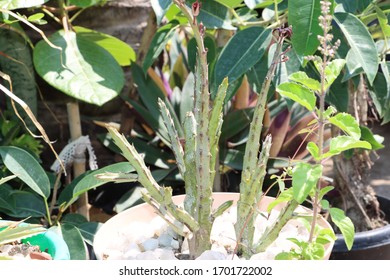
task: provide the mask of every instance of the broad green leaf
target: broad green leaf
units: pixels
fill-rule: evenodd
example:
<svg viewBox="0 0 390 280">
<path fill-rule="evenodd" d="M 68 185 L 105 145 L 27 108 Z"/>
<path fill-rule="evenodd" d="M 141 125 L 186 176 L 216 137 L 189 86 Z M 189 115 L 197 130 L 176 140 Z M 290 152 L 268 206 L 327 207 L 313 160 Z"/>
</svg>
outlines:
<svg viewBox="0 0 390 280">
<path fill-rule="evenodd" d="M 195 82 L 193 73 L 191 71 L 187 77 L 187 78 L 183 86 L 183 88 L 181 94 L 181 101 L 179 104 L 179 116 L 181 123 L 184 123 L 184 118 L 185 120 L 186 113 L 192 111 L 193 107 L 194 88 L 194 84 Z"/>
<path fill-rule="evenodd" d="M 174 20 L 169 23 L 159 28 L 155 34 L 154 35 L 151 43 L 147 53 L 143 62 L 142 68 L 145 73 L 146 73 L 149 67 L 151 66 L 161 53 L 170 39 L 174 36 L 176 30 L 179 26 L 177 20 Z"/>
<path fill-rule="evenodd" d="M 373 150 L 377 150 L 386 147 L 382 144 L 384 140 L 384 137 L 378 135 L 374 135 L 371 130 L 367 127 L 363 126 L 360 127 L 361 133 L 361 139 L 371 144 Z"/>
<path fill-rule="evenodd" d="M 353 51 L 356 61 L 361 65 L 364 70 L 370 84 L 372 85 L 378 70 L 378 59 L 376 47 L 372 37 L 364 24 L 355 16 L 351 14 L 347 13 L 335 13 L 334 18 L 336 22 L 342 31 L 350 46 Z"/>
<path fill-rule="evenodd" d="M 43 19 L 45 15 L 44 13 L 37 13 L 32 15 L 27 18 L 28 21 L 31 22 L 38 24 L 46 24 L 47 22 L 47 21 Z"/>
<path fill-rule="evenodd" d="M 78 228 L 85 242 L 92 246 L 93 244 L 94 237 L 97 232 L 101 226 L 103 224 L 96 222 L 87 222 L 78 226 Z"/>
<path fill-rule="evenodd" d="M 350 149 L 359 148 L 367 149 L 371 149 L 371 145 L 368 142 L 364 141 L 357 140 L 353 137 L 349 136 L 338 136 L 332 139 L 331 138 L 329 151 L 323 155 L 323 159 L 329 157 L 339 154 Z"/>
<path fill-rule="evenodd" d="M 166 13 L 169 9 L 172 4 L 172 0 L 151 0 L 151 5 L 153 9 L 156 16 L 158 26 L 161 22 Z"/>
<path fill-rule="evenodd" d="M 233 8 L 240 6 L 240 5 L 242 1 L 243 0 L 215 0 L 215 1 L 220 3 L 228 7 Z"/>
<path fill-rule="evenodd" d="M 336 9 L 335 7 L 335 12 L 342 12 L 355 13 L 355 12 L 357 8 L 357 1 L 345 0 L 335 0 L 337 4 Z"/>
<path fill-rule="evenodd" d="M 249 108 L 250 109 L 246 109 L 238 110 L 230 112 L 225 116 L 224 117 L 224 121 L 222 125 L 220 140 L 223 144 L 224 143 L 242 131 L 249 126 L 251 120 L 253 115 L 253 109 Z"/>
<path fill-rule="evenodd" d="M 251 9 L 253 9 L 264 8 L 274 4 L 275 1 L 273 0 L 244 0 L 245 4 Z M 278 3 L 282 2 L 282 0 L 278 0 Z"/>
<path fill-rule="evenodd" d="M 10 10 L 25 8 L 31 8 L 29 7 L 39 6 L 49 1 L 50 0 L 0 0 L 0 8 Z"/>
<path fill-rule="evenodd" d="M 102 47 L 110 53 L 121 66 L 128 66 L 132 63 L 136 61 L 136 54 L 134 50 L 131 46 L 124 42 L 110 35 L 99 32 L 82 27 L 78 26 L 73 26 L 74 29 L 79 37 L 86 39 L 93 42 Z"/>
<path fill-rule="evenodd" d="M 217 29 L 221 28 L 222 29 L 233 30 L 237 29 L 232 25 L 231 18 L 230 20 L 231 15 L 228 7 L 216 1 L 202 1 L 202 6 L 200 10 L 199 16 L 197 18 L 197 22 L 202 22 L 207 29 Z M 191 1 L 191 3 L 195 1 Z"/>
<path fill-rule="evenodd" d="M 100 4 L 102 4 L 108 0 L 69 0 L 69 5 L 74 5 L 78 7 L 85 8 L 91 7 Z"/>
<path fill-rule="evenodd" d="M 314 54 L 317 49 L 319 42 L 317 36 L 322 34 L 323 32 L 319 26 L 319 22 L 318 18 L 321 12 L 320 9 L 320 1 L 316 0 L 295 0 L 293 1 L 288 1 L 289 23 L 293 29 L 292 43 L 293 47 L 299 56 L 301 57 Z"/>
<path fill-rule="evenodd" d="M 287 82 L 282 84 L 281 84 L 277 87 L 277 91 L 282 95 L 289 98 L 298 103 L 306 108 L 310 111 L 314 111 L 316 103 L 316 99 L 315 95 L 312 91 L 305 87 L 299 84 L 291 82 Z"/>
<path fill-rule="evenodd" d="M 359 140 L 361 136 L 361 133 L 359 125 L 356 119 L 351 115 L 347 113 L 339 113 L 334 116 L 329 118 L 329 122 L 336 126 L 346 133 L 347 134 L 357 140 Z"/>
<path fill-rule="evenodd" d="M 390 37 L 390 26 L 388 23 L 388 19 L 385 13 L 376 5 L 375 8 L 379 23 L 383 34 L 385 38 Z"/>
<path fill-rule="evenodd" d="M 82 224 L 88 222 L 87 218 L 80 214 L 74 213 L 69 213 L 64 216 L 63 217 L 61 220 L 62 223 L 68 223 L 73 225 L 77 227 Z"/>
<path fill-rule="evenodd" d="M 370 96 L 372 99 L 376 109 L 377 110 L 379 115 L 382 119 L 382 124 L 386 123 L 390 121 L 390 109 L 388 103 L 389 105 L 390 91 L 390 84 L 387 83 L 386 79 L 383 74 L 379 72 L 372 86 L 369 86 L 369 90 Z"/>
<path fill-rule="evenodd" d="M 317 145 L 313 142 L 309 142 L 307 145 L 307 149 L 315 160 L 318 160 L 320 158 L 319 153 L 319 149 Z"/>
<path fill-rule="evenodd" d="M 50 183 L 45 171 L 38 162 L 31 154 L 24 150 L 20 148 L 9 146 L 0 146 L 0 154 L 3 160 L 4 165 L 14 174 L 30 187 L 34 191 L 41 196 L 46 199 L 50 196 Z"/>
<path fill-rule="evenodd" d="M 66 33 L 62 30 L 53 34 L 49 39 L 54 44 L 62 48 L 62 51 L 51 47 L 43 40 L 36 45 L 33 56 L 35 68 L 39 75 L 52 86 L 77 99 L 85 102 L 100 106 L 118 96 L 124 85 L 124 75 L 122 69 L 110 53 L 103 48 L 92 42 L 73 32 Z"/>
<path fill-rule="evenodd" d="M 356 61 L 356 57 L 357 55 L 355 54 L 353 49 L 350 49 L 347 54 L 346 59 L 346 71 L 344 74 L 342 82 L 343 81 L 344 82 L 360 74 L 364 71 L 361 65 L 357 59 Z"/>
<path fill-rule="evenodd" d="M 144 202 L 142 198 L 142 194 L 145 190 L 145 188 L 137 186 L 139 187 L 136 187 L 132 188 L 128 191 L 119 199 L 115 205 L 113 210 L 118 213 L 119 213 L 129 208 Z"/>
<path fill-rule="evenodd" d="M 229 84 L 234 82 L 244 74 L 259 61 L 264 54 L 268 47 L 271 39 L 271 31 L 260 27 L 251 27 L 236 33 L 225 46 L 222 51 L 215 66 L 215 82 L 217 85 L 221 84 L 224 78 L 228 76 Z"/>
<path fill-rule="evenodd" d="M 327 65 L 325 69 L 326 81 L 326 89 L 328 89 L 333 83 L 339 75 L 345 64 L 345 60 L 343 59 L 334 59 L 332 62 Z"/>
<path fill-rule="evenodd" d="M 0 210 L 1 212 L 11 216 L 11 215 L 14 211 L 14 206 L 15 204 L 11 197 L 13 190 L 14 189 L 10 186 L 5 184 L 1 184 L 3 185 L 0 185 Z"/>
<path fill-rule="evenodd" d="M 120 173 L 129 173 L 135 171 L 135 169 L 127 162 L 123 162 L 119 163 L 113 164 L 94 171 L 90 173 L 78 182 L 74 188 L 73 193 L 73 197 L 75 198 L 91 189 L 92 189 L 107 183 L 107 181 L 103 180 L 97 178 L 96 175 L 100 174 L 104 174 L 105 172 Z"/>
<path fill-rule="evenodd" d="M 337 208 L 330 208 L 329 211 L 331 219 L 335 225 L 339 228 L 344 238 L 346 245 L 349 251 L 351 249 L 353 244 L 355 231 L 354 226 L 350 218 L 348 218 L 342 210 Z"/>
<path fill-rule="evenodd" d="M 67 245 L 69 249 L 70 257 L 71 260 L 86 260 L 88 259 L 87 255 L 86 246 L 85 244 L 82 236 L 79 229 L 74 226 L 70 224 L 62 224 L 60 230 L 63 238 Z"/>
<path fill-rule="evenodd" d="M 294 199 L 299 203 L 303 203 L 308 196 L 312 189 L 316 188 L 317 183 L 322 175 L 322 171 L 323 169 L 322 165 L 313 165 L 305 163 L 299 163 L 293 168 L 292 181 L 293 195 Z"/>
<path fill-rule="evenodd" d="M 36 217 L 41 218 L 47 215 L 46 210 L 44 202 L 42 198 L 33 193 L 25 191 L 21 191 L 17 190 L 18 191 L 14 191 L 9 199 L 14 202 L 14 211 L 12 214 L 13 217 L 21 218 L 30 217 Z"/>
<path fill-rule="evenodd" d="M 295 82 L 299 83 L 314 91 L 319 91 L 321 90 L 321 86 L 320 82 L 314 79 L 308 77 L 306 73 L 301 71 L 300 71 L 290 75 L 288 79 Z"/>
</svg>

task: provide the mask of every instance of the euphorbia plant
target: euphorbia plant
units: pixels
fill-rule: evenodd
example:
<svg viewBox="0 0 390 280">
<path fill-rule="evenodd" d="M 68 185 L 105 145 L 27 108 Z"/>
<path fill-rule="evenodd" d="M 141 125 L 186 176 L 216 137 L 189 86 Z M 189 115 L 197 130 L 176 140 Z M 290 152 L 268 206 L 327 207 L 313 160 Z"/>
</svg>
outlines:
<svg viewBox="0 0 390 280">
<path fill-rule="evenodd" d="M 259 214 L 257 208 L 263 196 L 262 183 L 266 174 L 266 168 L 272 139 L 267 136 L 261 146 L 261 132 L 268 91 L 277 66 L 285 60 L 284 40 L 291 35 L 291 28 L 277 28 L 273 32 L 276 47 L 271 64 L 256 103 L 245 152 L 236 223 L 237 248 L 238 254 L 247 257 L 266 250 L 276 239 L 286 223 L 296 216 L 295 209 L 309 197 L 313 197 L 314 207 L 313 217 L 305 217 L 310 220 L 310 240 L 291 239 L 300 249 L 277 258 L 324 258 L 324 245 L 334 239 L 333 231 L 318 228 L 316 223 L 319 213 L 318 203 L 327 204 L 321 199 L 328 189 L 322 190 L 316 186 L 322 175 L 322 160 L 352 147 L 368 147 L 366 143 L 356 140 L 358 134 L 352 119 L 346 116 L 347 122 L 339 119 L 344 115 L 331 116 L 333 110 L 325 110 L 323 104 L 316 109 L 314 91 L 318 91 L 323 100 L 326 90 L 343 67 L 343 62 L 337 61 L 328 64 L 328 55 L 324 55 L 322 62 L 315 62 L 323 73 L 321 82 L 314 81 L 301 72 L 291 76 L 298 83 L 287 83 L 279 86 L 279 91 L 307 108 L 317 116 L 319 131 L 319 144 L 311 143 L 308 148 L 316 160 L 314 164 L 302 162 L 287 170 L 279 179 L 292 175 L 292 188 L 282 191 L 279 197 L 269 207 L 269 211 L 280 202 L 287 203 L 273 224 L 267 228 L 259 240 L 254 240 L 255 221 Z M 181 0 L 173 0 L 187 19 L 197 43 L 197 64 L 195 72 L 194 104 L 192 110 L 187 112 L 184 123 L 184 141 L 180 141 L 173 121 L 164 100 L 159 101 L 161 116 L 168 130 L 172 149 L 185 184 L 186 196 L 183 207 L 173 204 L 171 188 L 158 185 L 138 152 L 115 128 L 107 126 L 110 134 L 124 156 L 134 168 L 137 174 L 99 174 L 99 178 L 117 181 L 139 181 L 145 188 L 143 199 L 152 206 L 160 216 L 164 218 L 179 235 L 188 238 L 191 258 L 195 258 L 205 251 L 211 248 L 210 235 L 214 220 L 233 204 L 229 200 L 216 209 L 212 209 L 212 190 L 215 174 L 215 165 L 218 149 L 218 144 L 223 118 L 222 110 L 228 84 L 226 78 L 219 87 L 214 100 L 210 99 L 208 73 L 207 50 L 204 45 L 205 26 L 196 19 L 201 8 L 197 0 L 190 8 Z M 327 119 L 353 135 L 338 139 L 327 153 L 323 152 L 322 132 Z M 330 209 L 331 214 L 337 224 L 341 225 L 342 231 L 349 233 L 348 240 L 350 247 L 353 235 L 353 226 L 340 210 Z M 328 49 L 327 29 L 324 27 L 326 39 L 323 48 Z"/>
</svg>

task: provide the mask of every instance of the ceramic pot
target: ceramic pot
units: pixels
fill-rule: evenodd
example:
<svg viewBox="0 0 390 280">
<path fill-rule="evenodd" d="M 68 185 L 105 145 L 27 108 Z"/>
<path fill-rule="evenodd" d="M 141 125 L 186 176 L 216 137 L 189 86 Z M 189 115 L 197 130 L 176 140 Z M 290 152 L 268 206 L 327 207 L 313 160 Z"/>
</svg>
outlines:
<svg viewBox="0 0 390 280">
<path fill-rule="evenodd" d="M 339 260 L 390 260 L 390 224 L 389 225 L 376 229 L 368 231 L 356 233 L 353 246 L 350 251 L 346 248 L 343 236 L 338 234 L 330 259 Z M 385 214 L 389 222 L 390 222 L 390 199 L 384 197 L 378 196 L 378 200 L 382 210 Z"/>
<path fill-rule="evenodd" d="M 112 240 L 117 240 L 119 237 L 118 228 L 126 226 L 133 222 L 149 222 L 156 217 L 154 210 L 150 205 L 144 203 L 128 209 L 116 215 L 103 224 L 98 231 L 95 236 L 93 245 L 95 254 L 97 259 L 104 259 L 104 252 L 109 246 Z M 223 203 L 229 200 L 231 200 L 236 204 L 239 198 L 239 193 L 214 193 L 213 196 L 214 201 L 213 204 L 213 208 L 216 208 Z M 265 211 L 267 207 L 275 198 L 267 196 L 263 198 L 259 211 Z M 185 195 L 173 196 L 174 203 L 178 205 L 183 203 Z M 333 245 L 333 244 L 328 244 L 326 248 L 325 259 L 329 259 L 330 254 L 332 250 Z M 330 224 L 325 219 L 321 218 L 318 223 L 324 227 L 331 228 Z M 312 211 L 307 208 L 299 206 L 299 211 L 305 212 Z M 274 210 L 280 210 L 283 206 L 283 204 L 279 204 Z"/>
</svg>

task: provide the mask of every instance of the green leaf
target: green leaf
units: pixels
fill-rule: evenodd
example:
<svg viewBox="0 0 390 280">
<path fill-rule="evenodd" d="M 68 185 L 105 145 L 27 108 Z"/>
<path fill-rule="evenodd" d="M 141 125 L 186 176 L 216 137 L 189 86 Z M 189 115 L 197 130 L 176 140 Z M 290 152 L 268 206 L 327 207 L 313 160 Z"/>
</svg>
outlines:
<svg viewBox="0 0 390 280">
<path fill-rule="evenodd" d="M 367 127 L 363 126 L 360 127 L 361 133 L 361 139 L 370 143 L 373 150 L 377 150 L 386 147 L 382 144 L 384 140 L 384 137 L 378 135 L 374 135 L 371 130 Z"/>
<path fill-rule="evenodd" d="M 336 208 L 330 208 L 329 211 L 331 219 L 335 225 L 339 228 L 344 238 L 346 245 L 349 251 L 351 249 L 353 244 L 355 231 L 354 226 L 350 218 L 348 218 L 345 214 L 343 210 Z"/>
<path fill-rule="evenodd" d="M 306 108 L 310 111 L 314 111 L 316 104 L 316 99 L 315 95 L 312 91 L 305 87 L 299 84 L 291 82 L 287 82 L 282 84 L 281 84 L 277 87 L 277 91 L 282 95 L 289 98 L 298 103 Z"/>
<path fill-rule="evenodd" d="M 323 32 L 319 25 L 318 17 L 320 16 L 320 1 L 316 0 L 295 0 L 293 1 L 288 1 L 289 23 L 293 29 L 292 43 L 293 47 L 297 53 L 301 57 L 314 54 L 317 49 L 319 42 L 316 36 L 323 34 Z"/>
<path fill-rule="evenodd" d="M 288 202 L 294 199 L 293 188 L 290 188 L 280 193 L 280 195 L 273 201 L 269 204 L 267 208 L 267 212 L 270 213 L 274 207 L 281 203 L 286 202 Z"/>
<path fill-rule="evenodd" d="M 228 7 L 233 8 L 240 6 L 240 5 L 242 1 L 243 0 L 215 0 L 215 1 L 220 3 Z"/>
<path fill-rule="evenodd" d="M 83 238 L 78 228 L 70 224 L 62 224 L 60 230 L 63 238 L 67 245 L 69 249 L 70 257 L 71 260 L 86 260 L 88 259 L 87 255 L 86 246 L 84 242 Z"/>
<path fill-rule="evenodd" d="M 61 220 L 62 223 L 67 223 L 73 225 L 77 227 L 82 224 L 88 222 L 87 218 L 80 214 L 74 213 L 69 213 L 64 216 L 63 217 Z"/>
<path fill-rule="evenodd" d="M 66 33 L 62 30 L 53 34 L 49 39 L 54 44 L 62 48 L 62 52 L 50 46 L 43 40 L 36 45 L 33 56 L 35 68 L 40 76 L 52 86 L 73 97 L 82 101 L 100 106 L 116 97 L 124 86 L 124 75 L 122 69 L 110 53 L 96 44 L 80 36 L 73 32 Z"/>
<path fill-rule="evenodd" d="M 174 36 L 175 32 L 175 31 L 179 26 L 179 22 L 176 20 L 174 20 L 169 23 L 159 28 L 155 34 L 154 35 L 151 43 L 146 54 L 142 67 L 143 71 L 146 73 L 148 69 L 154 62 L 158 57 L 163 50 L 170 39 Z"/>
<path fill-rule="evenodd" d="M 326 83 L 326 89 L 328 89 L 333 83 L 339 75 L 345 64 L 345 60 L 343 59 L 334 59 L 332 62 L 327 65 L 325 69 Z"/>
<path fill-rule="evenodd" d="M 196 40 L 195 38 L 191 38 L 188 43 L 187 47 L 188 57 L 188 61 L 189 69 L 193 72 L 195 72 L 196 59 L 197 55 L 197 45 Z M 211 36 L 205 36 L 204 41 L 205 48 L 207 48 L 207 60 L 209 63 L 213 63 L 216 57 L 217 53 L 217 49 L 215 41 Z"/>
<path fill-rule="evenodd" d="M 17 9 L 34 7 L 35 6 L 39 6 L 49 1 L 50 0 L 0 0 L 0 8 L 10 10 Z"/>
<path fill-rule="evenodd" d="M 12 242 L 16 242 L 20 240 L 21 239 L 27 238 L 46 231 L 47 230 L 41 226 L 43 225 L 35 224 L 29 224 L 23 223 L 21 224 L 17 222 L 8 222 L 0 221 L 0 245 L 6 244 Z"/>
<path fill-rule="evenodd" d="M 218 29 L 237 30 L 232 24 L 230 17 L 231 17 L 230 13 L 229 8 L 222 4 L 216 1 L 202 1 L 202 6 L 199 14 L 197 18 L 197 22 L 202 22 L 207 29 Z M 190 1 L 193 2 L 195 1 Z"/>
<path fill-rule="evenodd" d="M 119 162 L 121 163 L 112 164 L 94 171 L 90 173 L 78 182 L 74 188 L 73 193 L 73 198 L 75 198 L 91 189 L 92 189 L 107 183 L 107 181 L 96 178 L 96 175 L 100 174 L 104 174 L 105 172 L 120 173 L 129 173 L 135 171 L 135 169 L 127 162 Z"/>
<path fill-rule="evenodd" d="M 307 145 L 307 149 L 315 160 L 321 159 L 320 158 L 319 153 L 319 149 L 317 145 L 313 142 L 309 142 Z"/>
<path fill-rule="evenodd" d="M 46 210 L 44 202 L 41 197 L 37 196 L 37 195 L 30 192 L 25 191 L 21 191 L 17 190 L 19 191 L 14 191 L 9 199 L 14 202 L 14 210 L 12 214 L 13 217 L 23 218 L 28 217 L 36 217 L 43 218 L 46 214 Z"/>
<path fill-rule="evenodd" d="M 76 32 L 78 37 L 91 41 L 95 43 L 103 48 L 109 52 L 121 66 L 128 66 L 132 63 L 136 61 L 136 54 L 134 50 L 131 46 L 124 42 L 110 35 L 99 32 L 82 27 L 78 26 L 73 27 Z"/>
<path fill-rule="evenodd" d="M 85 8 L 91 7 L 105 2 L 107 0 L 69 0 L 69 5 L 74 5 L 78 7 Z"/>
<path fill-rule="evenodd" d="M 388 19 L 385 13 L 376 5 L 375 4 L 375 8 L 379 23 L 383 34 L 386 40 L 386 37 L 390 37 L 390 27 L 388 23 Z"/>
<path fill-rule="evenodd" d="M 350 136 L 357 140 L 360 140 L 361 134 L 360 128 L 358 123 L 356 119 L 351 115 L 347 113 L 339 113 L 334 116 L 329 118 L 329 122 L 341 129 L 343 131 Z"/>
<path fill-rule="evenodd" d="M 43 19 L 45 15 L 44 13 L 37 13 L 32 15 L 27 18 L 28 21 L 31 22 L 38 24 L 45 24 L 48 22 L 44 20 Z"/>
<path fill-rule="evenodd" d="M 322 175 L 322 171 L 323 169 L 322 165 L 313 165 L 305 163 L 299 163 L 293 168 L 292 181 L 293 195 L 295 200 L 300 204 L 303 203 L 311 191 L 312 189 L 316 188 L 317 183 Z"/>
<path fill-rule="evenodd" d="M 356 139 L 350 136 L 338 136 L 336 137 L 331 139 L 329 151 L 323 155 L 323 159 L 339 154 L 350 149 L 359 148 L 367 149 L 371 149 L 371 144 L 365 141 L 356 140 Z"/>
<path fill-rule="evenodd" d="M 222 126 L 220 140 L 223 144 L 227 141 L 232 137 L 239 134 L 242 131 L 249 126 L 251 120 L 253 115 L 253 111 L 252 107 L 247 109 L 243 109 L 230 112 L 225 116 L 224 115 L 224 120 Z"/>
<path fill-rule="evenodd" d="M 251 27 L 236 33 L 225 46 L 222 51 L 215 66 L 215 81 L 217 85 L 221 84 L 224 78 L 227 76 L 230 84 L 239 78 L 258 62 L 264 54 L 268 47 L 271 39 L 271 31 L 260 27 Z"/>
<path fill-rule="evenodd" d="M 378 57 L 376 47 L 372 37 L 364 24 L 355 16 L 351 14 L 347 13 L 335 13 L 334 18 L 338 25 L 342 31 L 350 46 L 353 51 L 354 56 L 357 62 L 361 65 L 364 70 L 366 74 L 370 84 L 372 85 L 378 70 Z"/>
<path fill-rule="evenodd" d="M 145 190 L 145 188 L 141 187 L 136 187 L 132 188 L 123 195 L 122 196 L 117 202 L 114 207 L 114 211 L 118 213 L 119 213 L 129 208 L 144 202 L 142 198 L 142 194 Z"/>
<path fill-rule="evenodd" d="M 3 160 L 4 165 L 14 174 L 30 187 L 34 191 L 41 196 L 46 199 L 50 196 L 50 183 L 48 178 L 44 170 L 40 165 L 36 159 L 29 153 L 22 149 L 16 147 L 8 146 L 2 146 L 0 149 L 0 154 Z"/>
<path fill-rule="evenodd" d="M 169 9 L 172 4 L 172 0 L 151 0 L 151 5 L 153 9 L 156 16 L 157 21 L 157 25 L 160 25 L 161 22 L 166 13 Z"/>
<path fill-rule="evenodd" d="M 251 9 L 258 9 L 267 7 L 274 4 L 275 1 L 273 0 L 244 0 L 245 4 Z M 278 3 L 282 2 L 282 0 L 278 0 Z"/>
<path fill-rule="evenodd" d="M 94 237 L 97 232 L 101 226 L 103 224 L 96 222 L 87 222 L 78 226 L 78 228 L 85 242 L 92 246 L 93 244 Z"/>
<path fill-rule="evenodd" d="M 299 83 L 314 91 L 319 91 L 321 90 L 321 86 L 320 82 L 314 79 L 308 77 L 306 73 L 301 71 L 291 74 L 288 78 L 290 80 Z"/>
</svg>

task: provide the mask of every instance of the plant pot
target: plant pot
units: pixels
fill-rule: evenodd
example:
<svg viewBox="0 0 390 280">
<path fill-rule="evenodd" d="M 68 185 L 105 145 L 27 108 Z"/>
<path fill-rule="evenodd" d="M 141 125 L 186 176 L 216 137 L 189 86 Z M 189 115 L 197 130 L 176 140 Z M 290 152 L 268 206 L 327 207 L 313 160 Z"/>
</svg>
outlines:
<svg viewBox="0 0 390 280">
<path fill-rule="evenodd" d="M 122 237 L 118 229 L 125 227 L 134 222 L 151 222 L 157 215 L 154 210 L 149 204 L 144 203 L 128 209 L 116 215 L 103 224 L 95 235 L 93 245 L 96 258 L 101 260 L 104 259 L 106 249 L 109 248 L 110 244 L 113 240 L 117 240 Z M 223 203 L 229 200 L 233 200 L 235 206 L 239 198 L 239 193 L 213 193 L 213 208 L 216 208 Z M 259 210 L 264 212 L 268 207 L 267 206 L 276 198 L 265 196 L 262 200 Z M 183 203 L 185 195 L 173 196 L 173 200 L 175 204 L 179 205 Z M 327 245 L 324 259 L 328 259 L 332 250 L 333 243 Z M 327 228 L 331 228 L 330 224 L 325 219 L 321 218 L 319 221 L 320 225 Z M 298 211 L 308 213 L 306 212 L 312 211 L 300 205 Z M 274 208 L 278 211 L 280 211 L 284 204 L 280 204 Z"/>
<path fill-rule="evenodd" d="M 330 258 L 336 260 L 390 260 L 390 223 L 389 225 L 376 229 L 368 231 L 356 233 L 353 246 L 349 252 L 347 249 L 343 237 L 338 234 Z M 388 220 L 390 216 L 390 199 L 385 197 L 377 196 L 381 209 L 385 214 Z"/>
<path fill-rule="evenodd" d="M 64 240 L 57 234 L 52 231 L 48 230 L 38 234 L 21 240 L 22 243 L 28 243 L 35 246 L 39 246 L 39 247 L 42 252 L 46 252 L 51 255 L 53 260 L 70 260 L 70 255 L 68 247 Z M 9 222 L 7 221 L 1 220 L 0 223 L 5 222 Z M 18 226 L 22 226 L 26 223 L 22 223 Z"/>
</svg>

